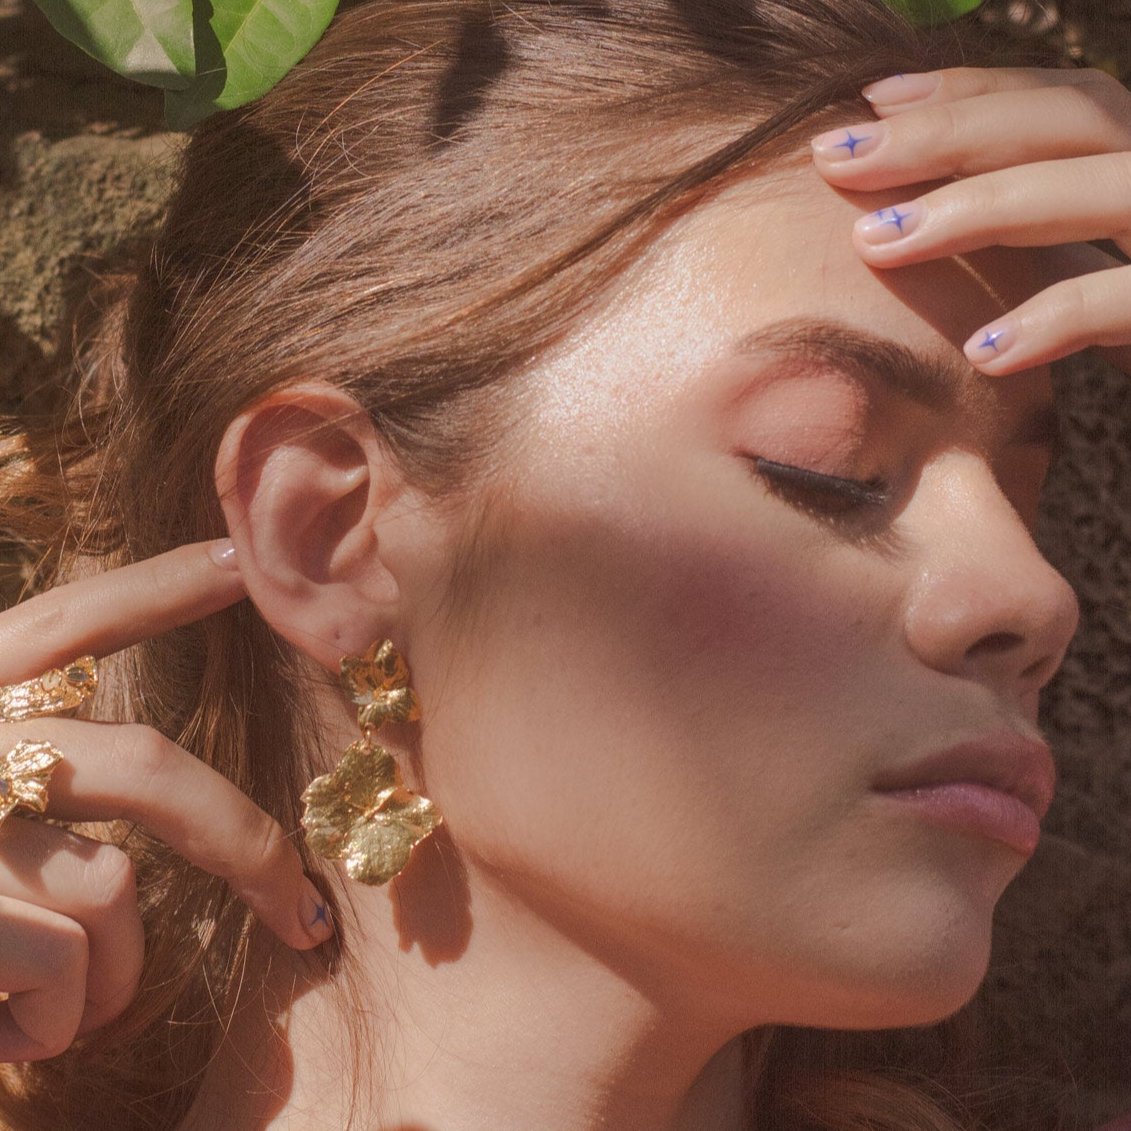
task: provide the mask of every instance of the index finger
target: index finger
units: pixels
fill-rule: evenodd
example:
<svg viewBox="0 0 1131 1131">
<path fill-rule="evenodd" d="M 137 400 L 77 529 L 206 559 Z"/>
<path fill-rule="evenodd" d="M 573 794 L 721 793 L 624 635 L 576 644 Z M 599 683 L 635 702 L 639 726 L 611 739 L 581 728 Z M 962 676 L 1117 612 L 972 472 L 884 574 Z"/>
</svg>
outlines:
<svg viewBox="0 0 1131 1131">
<path fill-rule="evenodd" d="M 105 656 L 141 641 L 208 616 L 242 599 L 246 594 L 230 540 L 223 540 L 185 545 L 146 560 L 56 587 L 0 614 L 0 684 L 29 680 L 54 666 L 86 654 Z"/>
</svg>

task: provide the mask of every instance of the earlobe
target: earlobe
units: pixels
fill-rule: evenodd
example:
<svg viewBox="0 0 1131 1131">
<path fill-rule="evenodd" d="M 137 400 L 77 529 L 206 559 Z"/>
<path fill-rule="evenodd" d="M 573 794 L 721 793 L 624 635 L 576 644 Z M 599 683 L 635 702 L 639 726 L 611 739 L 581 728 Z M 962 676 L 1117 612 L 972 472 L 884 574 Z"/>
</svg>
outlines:
<svg viewBox="0 0 1131 1131">
<path fill-rule="evenodd" d="M 362 652 L 372 639 L 388 634 L 397 612 L 400 588 L 382 558 L 379 532 L 381 515 L 403 486 L 402 477 L 363 409 L 349 396 L 331 385 L 313 384 L 288 387 L 257 402 L 232 422 L 222 440 L 216 464 L 216 485 L 250 598 L 273 628 L 324 666 L 335 670 L 343 653 Z"/>
</svg>

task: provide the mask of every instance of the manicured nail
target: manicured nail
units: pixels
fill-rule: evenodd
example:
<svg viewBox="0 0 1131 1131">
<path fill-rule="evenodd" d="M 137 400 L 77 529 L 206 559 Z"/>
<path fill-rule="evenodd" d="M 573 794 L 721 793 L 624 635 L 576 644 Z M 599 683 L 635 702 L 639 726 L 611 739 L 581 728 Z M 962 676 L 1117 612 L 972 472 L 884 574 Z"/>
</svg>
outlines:
<svg viewBox="0 0 1131 1131">
<path fill-rule="evenodd" d="M 997 322 L 981 329 L 965 343 L 964 352 L 967 358 L 974 364 L 983 365 L 993 361 L 1003 355 L 1013 347 L 1018 337 L 1016 326 L 1010 322 Z"/>
<path fill-rule="evenodd" d="M 236 551 L 232 539 L 224 539 L 211 543 L 208 552 L 213 561 L 220 567 L 233 570 L 237 568 Z"/>
<path fill-rule="evenodd" d="M 326 901 L 310 880 L 305 879 L 300 902 L 300 914 L 303 928 L 314 943 L 322 943 L 329 939 L 334 933 L 330 912 Z"/>
<path fill-rule="evenodd" d="M 856 221 L 855 228 L 861 239 L 869 245 L 882 245 L 897 241 L 911 234 L 918 226 L 922 217 L 922 209 L 914 204 L 902 204 L 885 208 L 862 217 Z"/>
<path fill-rule="evenodd" d="M 874 105 L 895 106 L 924 99 L 938 89 L 942 78 L 936 73 L 913 73 L 896 75 L 869 85 L 862 90 L 863 97 Z"/>
<path fill-rule="evenodd" d="M 875 150 L 883 139 L 887 128 L 880 121 L 867 124 L 838 129 L 819 136 L 811 142 L 815 154 L 826 162 L 837 163 L 863 157 Z"/>
</svg>

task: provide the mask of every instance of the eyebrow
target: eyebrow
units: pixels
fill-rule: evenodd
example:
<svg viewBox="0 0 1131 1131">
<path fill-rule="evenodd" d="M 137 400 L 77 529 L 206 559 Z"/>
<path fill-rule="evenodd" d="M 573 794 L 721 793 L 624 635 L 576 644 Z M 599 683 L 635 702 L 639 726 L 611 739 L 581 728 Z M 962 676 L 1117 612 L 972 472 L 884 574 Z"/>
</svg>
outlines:
<svg viewBox="0 0 1131 1131">
<path fill-rule="evenodd" d="M 988 391 L 971 384 L 970 377 L 975 371 L 968 363 L 940 352 L 916 350 L 893 340 L 833 321 L 791 318 L 772 323 L 737 339 L 729 351 L 731 357 L 773 357 L 822 363 L 863 381 L 878 379 L 892 390 L 932 410 L 943 411 L 980 394 L 990 401 Z"/>
</svg>

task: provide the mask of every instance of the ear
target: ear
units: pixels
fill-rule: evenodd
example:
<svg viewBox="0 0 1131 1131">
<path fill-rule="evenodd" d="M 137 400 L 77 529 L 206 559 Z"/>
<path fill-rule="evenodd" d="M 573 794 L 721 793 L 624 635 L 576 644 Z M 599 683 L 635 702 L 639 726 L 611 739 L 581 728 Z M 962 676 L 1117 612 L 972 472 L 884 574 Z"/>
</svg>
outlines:
<svg viewBox="0 0 1131 1131">
<path fill-rule="evenodd" d="M 249 597 L 271 627 L 323 665 L 335 671 L 343 654 L 361 654 L 373 640 L 394 634 L 401 597 L 400 588 L 382 553 L 381 529 L 405 489 L 404 480 L 366 413 L 352 397 L 330 385 L 313 383 L 284 388 L 254 404 L 231 423 L 221 442 L 215 469 L 217 489 Z"/>
</svg>

